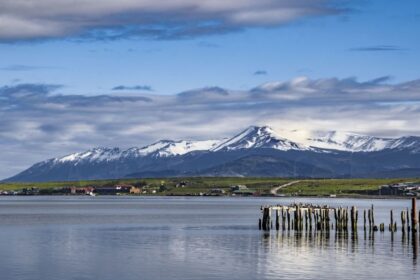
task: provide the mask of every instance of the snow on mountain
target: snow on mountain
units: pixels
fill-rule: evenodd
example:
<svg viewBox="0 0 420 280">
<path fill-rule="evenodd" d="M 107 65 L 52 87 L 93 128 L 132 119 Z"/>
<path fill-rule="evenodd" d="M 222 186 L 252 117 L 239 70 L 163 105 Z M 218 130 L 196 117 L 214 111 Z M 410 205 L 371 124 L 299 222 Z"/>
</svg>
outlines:
<svg viewBox="0 0 420 280">
<path fill-rule="evenodd" d="M 400 150 L 404 149 L 408 149 L 412 152 L 420 152 L 420 137 L 409 136 L 409 137 L 394 138 L 378 137 L 347 132 L 333 131 L 321 132 L 323 131 L 304 132 L 294 130 L 296 131 L 288 131 L 284 133 L 291 139 L 301 144 L 322 150 L 334 150 L 352 152 L 374 152 L 389 149 L 396 149 Z"/>
<path fill-rule="evenodd" d="M 163 140 L 150 145 L 139 149 L 139 154 L 144 156 L 149 155 L 153 155 L 157 157 L 166 157 L 179 155 L 183 155 L 190 152 L 197 151 L 207 151 L 220 144 L 221 140 L 213 140 L 193 141 L 183 140 L 179 141 Z"/>
<path fill-rule="evenodd" d="M 148 156 L 159 157 L 167 157 L 181 155 L 195 151 L 207 151 L 220 144 L 221 140 L 188 141 L 186 140 L 177 141 L 167 140 L 162 140 L 141 148 L 134 147 L 126 150 L 122 150 L 118 148 L 103 148 L 101 147 L 78 153 L 74 153 L 60 158 L 52 159 L 56 163 L 75 162 L 79 162 L 83 161 L 88 162 L 98 162 L 111 161 L 130 158 L 135 158 Z"/>
<path fill-rule="evenodd" d="M 79 162 L 97 162 L 116 161 L 122 159 L 137 158 L 149 156 L 149 157 L 162 158 L 183 155 L 195 151 L 207 151 L 212 152 L 259 148 L 269 148 L 284 151 L 292 150 L 326 152 L 332 150 L 354 152 L 368 152 L 381 151 L 387 149 L 408 149 L 414 153 L 420 153 L 420 137 L 383 138 L 346 132 L 337 132 L 337 131 L 302 133 L 302 131 L 282 131 L 282 135 L 287 135 L 287 138 L 281 136 L 271 128 L 267 126 L 252 126 L 231 138 L 219 140 L 206 140 L 198 141 L 182 140 L 178 141 L 166 140 L 162 140 L 141 148 L 134 147 L 126 150 L 122 150 L 118 148 L 96 148 L 83 152 L 71 154 L 60 158 L 52 159 L 53 163 L 62 163 L 71 162 L 76 164 Z"/>
<path fill-rule="evenodd" d="M 361 152 L 368 152 L 379 151 L 390 147 L 394 139 L 390 138 L 382 138 L 351 133 L 345 132 L 330 131 L 328 132 L 315 132 L 313 138 L 308 138 L 306 144 L 315 147 L 323 149 L 327 149 L 344 151 Z"/>
<path fill-rule="evenodd" d="M 293 142 L 285 138 L 279 136 L 274 130 L 267 126 L 257 127 L 259 126 L 252 126 L 235 136 L 223 142 L 219 145 L 212 149 L 211 151 L 228 151 L 244 149 L 259 148 L 270 148 L 284 151 L 291 150 L 310 150 L 311 148 L 304 145 Z"/>
<path fill-rule="evenodd" d="M 76 153 L 75 153 L 59 158 L 54 159 L 54 162 L 57 163 L 73 162 L 82 161 L 88 161 L 92 162 L 97 161 L 109 161 L 116 160 L 120 158 L 121 158 L 122 152 L 119 148 L 95 148 L 84 152 Z"/>
</svg>

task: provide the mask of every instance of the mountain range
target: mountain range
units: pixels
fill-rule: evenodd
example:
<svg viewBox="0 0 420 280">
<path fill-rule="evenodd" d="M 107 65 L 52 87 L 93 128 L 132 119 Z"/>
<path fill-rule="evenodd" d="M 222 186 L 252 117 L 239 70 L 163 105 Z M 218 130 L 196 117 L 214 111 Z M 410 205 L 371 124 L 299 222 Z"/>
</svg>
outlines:
<svg viewBox="0 0 420 280">
<path fill-rule="evenodd" d="M 337 131 L 307 133 L 300 131 L 285 131 L 277 132 L 267 126 L 251 126 L 233 137 L 222 139 L 195 141 L 185 140 L 176 141 L 170 140 L 162 140 L 141 148 L 134 147 L 125 150 L 118 148 L 94 148 L 90 150 L 50 159 L 36 164 L 5 181 L 26 182 L 49 181 L 59 181 L 145 177 L 192 176 L 258 176 L 328 178 L 373 177 L 415 177 L 420 175 L 420 137 L 412 136 L 397 138 L 384 138 Z"/>
</svg>

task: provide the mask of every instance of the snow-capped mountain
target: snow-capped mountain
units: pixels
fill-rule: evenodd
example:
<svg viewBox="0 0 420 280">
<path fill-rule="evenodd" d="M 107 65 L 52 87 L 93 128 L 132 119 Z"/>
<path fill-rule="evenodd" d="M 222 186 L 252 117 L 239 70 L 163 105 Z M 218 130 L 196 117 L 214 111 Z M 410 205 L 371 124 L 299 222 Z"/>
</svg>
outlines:
<svg viewBox="0 0 420 280">
<path fill-rule="evenodd" d="M 291 141 L 280 136 L 271 128 L 267 126 L 257 127 L 259 126 L 252 126 L 239 134 L 223 142 L 219 145 L 210 150 L 213 151 L 230 151 L 243 149 L 262 148 L 268 148 L 285 151 L 290 150 L 310 150 L 311 148 L 301 144 Z"/>
<path fill-rule="evenodd" d="M 334 131 L 315 131 L 307 132 L 295 130 L 293 131 L 283 131 L 290 139 L 298 143 L 302 146 L 316 148 L 320 151 L 325 150 L 353 152 L 375 152 L 389 149 L 400 150 L 409 150 L 414 153 L 420 152 L 420 137 L 412 136 L 397 138 L 378 137 L 348 132 Z"/>
<path fill-rule="evenodd" d="M 51 159 L 56 163 L 62 163 L 69 162 L 78 163 L 83 161 L 86 162 L 93 162 L 114 161 L 124 159 L 130 159 L 149 156 L 156 157 L 167 157 L 183 155 L 195 151 L 207 151 L 212 149 L 222 142 L 219 140 L 190 141 L 184 140 L 178 141 L 166 140 L 162 140 L 141 148 L 134 147 L 124 150 L 117 148 L 104 148 L 102 147 L 94 148 L 85 152 L 75 153 L 59 158 Z"/>
<path fill-rule="evenodd" d="M 330 131 L 328 132 L 315 132 L 313 138 L 307 138 L 307 145 L 323 149 L 357 152 L 367 152 L 378 151 L 386 149 L 390 147 L 395 139 L 387 138 L 382 138 L 376 137 L 345 132 Z"/>
<path fill-rule="evenodd" d="M 375 176 L 379 177 L 390 176 L 420 176 L 420 137 L 410 136 L 398 138 L 383 138 L 338 131 L 320 132 L 283 131 L 279 133 L 267 126 L 252 126 L 228 139 L 195 141 L 189 140 L 162 140 L 141 148 L 133 147 L 125 150 L 117 148 L 97 148 L 43 161 L 7 180 L 12 181 L 37 181 L 95 179 L 130 177 L 189 176 L 205 175 L 232 176 L 309 176 L 318 177 Z"/>
</svg>

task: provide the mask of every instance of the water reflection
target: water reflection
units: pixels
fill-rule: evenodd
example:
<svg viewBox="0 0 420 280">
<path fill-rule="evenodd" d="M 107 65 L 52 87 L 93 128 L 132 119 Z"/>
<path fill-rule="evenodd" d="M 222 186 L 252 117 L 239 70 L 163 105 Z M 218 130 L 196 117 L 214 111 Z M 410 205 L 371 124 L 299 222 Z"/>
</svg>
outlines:
<svg viewBox="0 0 420 280">
<path fill-rule="evenodd" d="M 358 253 L 362 248 L 364 254 L 368 253 L 375 254 L 375 246 L 380 246 L 380 251 L 385 253 L 388 247 L 390 255 L 401 250 L 404 252 L 404 256 L 413 260 L 413 266 L 417 265 L 419 246 L 419 241 L 420 237 L 417 232 L 409 232 L 411 233 L 402 232 L 399 234 L 395 232 L 390 232 L 389 238 L 384 232 L 364 231 L 354 231 L 350 232 L 346 231 L 339 232 L 339 231 L 332 232 L 328 231 L 284 231 L 264 231 L 261 235 L 262 241 L 261 243 L 265 251 L 270 251 L 274 246 L 278 247 L 313 248 L 320 250 L 327 250 L 331 248 L 338 251 L 347 252 L 354 254 Z M 394 242 L 397 237 L 401 240 L 400 246 Z M 363 239 L 359 241 L 359 234 L 362 234 Z"/>
<path fill-rule="evenodd" d="M 260 279 L 381 279 L 419 279 L 418 249 L 420 237 L 400 231 L 393 233 L 385 232 L 363 231 L 363 224 L 357 232 L 329 230 L 318 231 L 316 226 L 308 227 L 301 231 L 283 230 L 283 223 L 279 226 L 279 230 L 259 231 L 257 223 L 259 216 L 258 209 L 260 205 L 277 202 L 270 199 L 156 198 L 96 198 L 91 201 L 84 199 L 55 197 L 41 198 L 34 197 L 23 200 L 0 200 L 0 270 L 2 279 L 27 280 L 32 279 L 55 280 L 91 279 L 112 280 L 198 279 L 202 280 L 227 279 L 249 280 Z M 390 208 L 402 208 L 405 204 L 402 200 L 376 201 L 377 221 L 388 221 Z M 360 209 L 370 207 L 371 201 L 363 200 L 330 200 L 328 204 L 354 204 Z M 320 200 L 305 198 L 316 203 L 325 203 Z"/>
</svg>

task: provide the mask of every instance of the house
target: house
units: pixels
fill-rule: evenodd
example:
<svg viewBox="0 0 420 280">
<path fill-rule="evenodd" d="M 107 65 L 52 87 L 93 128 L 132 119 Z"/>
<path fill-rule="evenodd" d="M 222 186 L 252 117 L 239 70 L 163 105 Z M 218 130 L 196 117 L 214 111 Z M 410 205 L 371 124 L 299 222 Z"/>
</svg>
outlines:
<svg viewBox="0 0 420 280">
<path fill-rule="evenodd" d="M 72 186 L 71 188 L 70 186 L 70 194 L 75 195 L 80 194 L 78 195 L 82 195 L 92 193 L 95 191 L 95 188 L 91 186 L 83 187 L 76 187 Z"/>
<path fill-rule="evenodd" d="M 225 194 L 225 190 L 217 188 L 213 188 L 215 189 L 211 189 L 208 193 L 208 195 L 216 196 L 223 195 Z"/>
<path fill-rule="evenodd" d="M 379 195 L 400 195 L 413 196 L 417 196 L 420 191 L 420 184 L 418 183 L 408 182 L 410 183 L 400 183 L 396 184 L 384 185 L 380 186 L 378 191 Z"/>
<path fill-rule="evenodd" d="M 246 196 L 250 196 L 255 194 L 255 191 L 250 189 L 245 185 L 234 185 L 236 186 L 231 186 L 230 189 L 231 190 L 233 195 L 239 195 Z"/>
<path fill-rule="evenodd" d="M 235 186 L 230 186 L 230 190 L 233 192 L 236 191 L 244 190 L 248 190 L 248 187 L 245 185 L 233 185 Z"/>
<path fill-rule="evenodd" d="M 131 185 L 127 185 L 121 184 L 123 185 L 107 186 L 97 187 L 96 186 L 95 191 L 97 194 L 106 195 L 110 195 L 125 194 L 129 194 L 131 189 L 136 187 Z"/>
<path fill-rule="evenodd" d="M 130 189 L 130 194 L 140 194 L 142 193 L 142 189 L 138 187 L 132 186 Z"/>
</svg>

